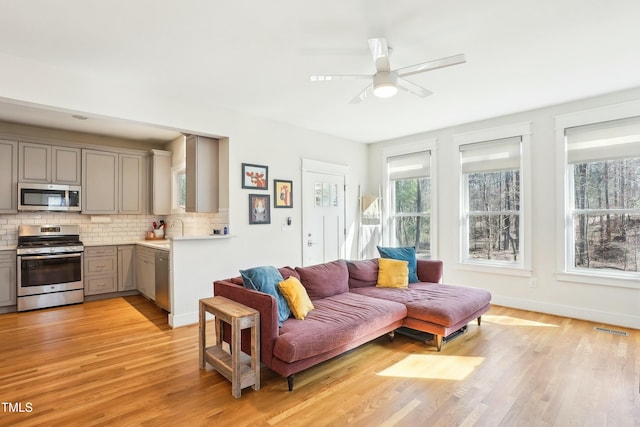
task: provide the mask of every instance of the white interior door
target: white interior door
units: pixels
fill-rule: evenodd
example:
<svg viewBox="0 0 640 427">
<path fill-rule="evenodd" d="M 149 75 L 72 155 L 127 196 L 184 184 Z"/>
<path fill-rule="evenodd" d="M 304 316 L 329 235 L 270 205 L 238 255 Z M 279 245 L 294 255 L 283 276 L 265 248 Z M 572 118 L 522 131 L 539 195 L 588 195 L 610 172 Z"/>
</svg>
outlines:
<svg viewBox="0 0 640 427">
<path fill-rule="evenodd" d="M 345 227 L 345 175 L 340 175 L 308 171 L 304 171 L 303 180 L 303 236 L 303 266 L 313 265 L 330 261 L 344 257 Z"/>
</svg>

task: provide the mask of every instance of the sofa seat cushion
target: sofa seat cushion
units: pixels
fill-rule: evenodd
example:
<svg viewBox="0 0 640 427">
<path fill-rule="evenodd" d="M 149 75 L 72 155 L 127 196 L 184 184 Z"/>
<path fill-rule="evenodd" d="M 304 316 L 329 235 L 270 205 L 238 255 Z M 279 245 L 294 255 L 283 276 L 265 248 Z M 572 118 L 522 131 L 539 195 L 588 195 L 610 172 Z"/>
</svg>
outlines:
<svg viewBox="0 0 640 427">
<path fill-rule="evenodd" d="M 310 311 L 304 320 L 290 318 L 284 323 L 276 340 L 273 351 L 274 356 L 283 361 L 289 363 L 309 358 L 343 346 L 361 337 L 374 332 L 391 323 L 404 319 L 408 311 L 403 304 L 388 300 L 383 300 L 347 292 L 313 301 L 314 309 Z"/>
<path fill-rule="evenodd" d="M 490 292 L 477 288 L 419 282 L 409 284 L 409 288 L 399 289 L 370 287 L 352 289 L 350 292 L 405 304 L 407 308 L 407 317 L 425 321 L 446 327 L 456 324 L 489 304 L 491 299 Z"/>
</svg>

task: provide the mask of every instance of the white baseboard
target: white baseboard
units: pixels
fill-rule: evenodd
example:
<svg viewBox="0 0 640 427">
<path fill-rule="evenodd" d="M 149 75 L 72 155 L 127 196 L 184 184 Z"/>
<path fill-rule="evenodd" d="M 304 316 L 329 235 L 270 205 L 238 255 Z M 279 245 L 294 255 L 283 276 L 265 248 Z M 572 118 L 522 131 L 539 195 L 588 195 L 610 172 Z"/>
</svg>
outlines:
<svg viewBox="0 0 640 427">
<path fill-rule="evenodd" d="M 634 316 L 595 310 L 572 306 L 563 305 L 525 299 L 514 298 L 506 296 L 492 295 L 492 303 L 496 305 L 550 314 L 572 318 L 637 329 L 640 329 L 640 316 Z"/>
<path fill-rule="evenodd" d="M 183 313 L 179 315 L 175 316 L 173 314 L 169 314 L 168 319 L 169 324 L 172 328 L 176 328 L 195 324 L 199 324 L 199 311 L 194 311 L 196 312 Z"/>
</svg>

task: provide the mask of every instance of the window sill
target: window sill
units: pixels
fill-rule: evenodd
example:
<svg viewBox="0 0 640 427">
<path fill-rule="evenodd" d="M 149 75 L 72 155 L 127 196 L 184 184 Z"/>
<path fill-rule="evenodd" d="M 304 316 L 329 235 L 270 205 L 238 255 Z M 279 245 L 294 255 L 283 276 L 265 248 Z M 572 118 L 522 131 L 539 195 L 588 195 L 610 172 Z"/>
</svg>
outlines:
<svg viewBox="0 0 640 427">
<path fill-rule="evenodd" d="M 487 264 L 466 262 L 458 262 L 458 270 L 505 275 L 521 277 L 532 277 L 532 271 L 522 266 L 514 265 Z"/>
<path fill-rule="evenodd" d="M 614 275 L 596 274 L 589 274 L 577 272 L 563 272 L 557 274 L 556 277 L 558 281 L 570 282 L 591 285 L 609 286 L 636 289 L 640 289 L 640 281 L 638 277 L 622 277 Z"/>
</svg>

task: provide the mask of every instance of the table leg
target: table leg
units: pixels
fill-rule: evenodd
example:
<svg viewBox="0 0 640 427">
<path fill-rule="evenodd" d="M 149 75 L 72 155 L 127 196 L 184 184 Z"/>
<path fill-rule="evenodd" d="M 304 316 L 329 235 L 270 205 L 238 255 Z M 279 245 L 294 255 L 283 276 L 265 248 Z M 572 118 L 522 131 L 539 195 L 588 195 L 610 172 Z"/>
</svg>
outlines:
<svg viewBox="0 0 640 427">
<path fill-rule="evenodd" d="M 251 359 L 251 363 L 255 378 L 254 384 L 252 388 L 255 390 L 260 390 L 260 365 L 258 361 L 260 352 L 260 337 L 258 333 L 259 323 L 258 316 L 255 316 L 254 320 L 254 324 L 251 330 L 251 350 L 252 354 Z"/>
<path fill-rule="evenodd" d="M 200 368 L 203 369 L 205 368 L 205 357 L 206 337 L 206 333 L 205 326 L 206 328 L 205 310 L 204 303 L 200 300 L 199 307 L 199 360 Z"/>
<path fill-rule="evenodd" d="M 232 332 L 232 394 L 235 398 L 239 398 L 241 395 L 241 373 L 240 375 L 241 368 L 240 364 L 241 344 L 241 331 L 238 318 L 234 318 L 232 321 L 233 323 L 231 328 Z"/>
</svg>

